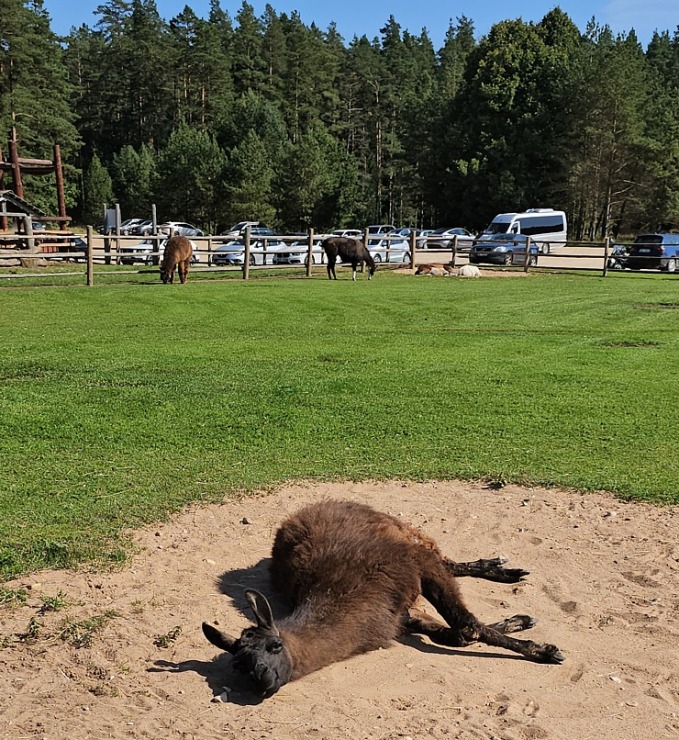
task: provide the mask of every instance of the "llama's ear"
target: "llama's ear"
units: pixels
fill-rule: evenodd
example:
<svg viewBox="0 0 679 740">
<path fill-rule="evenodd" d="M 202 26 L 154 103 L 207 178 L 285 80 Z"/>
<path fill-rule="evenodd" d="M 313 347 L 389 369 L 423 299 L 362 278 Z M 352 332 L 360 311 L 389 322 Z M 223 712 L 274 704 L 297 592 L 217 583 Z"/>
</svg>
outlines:
<svg viewBox="0 0 679 740">
<path fill-rule="evenodd" d="M 266 629 L 278 637 L 279 633 L 274 623 L 271 606 L 265 596 L 259 592 L 253 589 L 246 589 L 244 593 L 254 613 L 258 627 Z"/>
<path fill-rule="evenodd" d="M 236 639 L 222 632 L 208 623 L 203 622 L 202 627 L 203 633 L 210 643 L 223 650 L 231 653 L 233 652 L 232 648 L 236 642 Z"/>
</svg>

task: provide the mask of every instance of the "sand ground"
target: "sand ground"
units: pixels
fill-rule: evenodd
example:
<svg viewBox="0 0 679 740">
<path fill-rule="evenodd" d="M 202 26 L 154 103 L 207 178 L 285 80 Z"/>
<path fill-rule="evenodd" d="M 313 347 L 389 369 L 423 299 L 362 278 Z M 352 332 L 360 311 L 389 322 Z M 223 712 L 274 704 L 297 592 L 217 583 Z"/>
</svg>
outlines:
<svg viewBox="0 0 679 740">
<path fill-rule="evenodd" d="M 648 740 L 679 737 L 679 508 L 626 504 L 609 496 L 510 486 L 495 490 L 467 482 L 292 484 L 276 492 L 215 505 L 190 508 L 171 521 L 135 533 L 139 551 L 118 573 L 45 571 L 4 585 L 28 590 L 25 604 L 0 606 L 0 738 L 285 738 L 321 740 L 327 738 L 535 738 Z M 241 591 L 248 585 L 267 591 L 266 562 L 276 527 L 287 513 L 323 496 L 361 501 L 409 520 L 433 536 L 446 554 L 457 561 L 502 555 L 531 572 L 524 582 L 509 585 L 461 578 L 461 589 L 469 609 L 486 622 L 516 613 L 529 613 L 540 621 L 526 636 L 557 644 L 567 659 L 561 666 L 534 664 L 512 654 L 479 645 L 458 649 L 443 648 L 415 637 L 322 670 L 284 687 L 276 696 L 263 702 L 240 690 L 228 657 L 206 642 L 199 627 L 205 619 L 236 635 L 247 622 Z M 226 687 L 233 689 L 226 704 L 213 700 Z M 67 604 L 56 611 L 44 611 L 48 599 Z"/>
</svg>

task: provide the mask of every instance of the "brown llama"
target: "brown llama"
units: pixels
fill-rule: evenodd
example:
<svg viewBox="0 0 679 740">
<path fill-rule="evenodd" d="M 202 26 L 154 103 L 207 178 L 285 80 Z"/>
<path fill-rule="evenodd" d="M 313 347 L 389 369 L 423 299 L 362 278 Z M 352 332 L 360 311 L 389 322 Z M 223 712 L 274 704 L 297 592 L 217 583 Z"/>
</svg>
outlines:
<svg viewBox="0 0 679 740">
<path fill-rule="evenodd" d="M 273 695 L 281 686 L 328 665 L 371 650 L 387 647 L 391 641 L 406 633 L 423 634 L 439 645 L 458 647 L 478 642 L 514 651 L 537 663 L 561 663 L 564 658 L 556 646 L 515 639 L 507 634 L 532 627 L 536 621 L 526 615 L 517 615 L 491 625 L 482 624 L 465 606 L 459 592 L 455 576 L 471 576 L 504 582 L 518 582 L 528 571 L 504 568 L 502 558 L 460 564 L 444 557 L 433 540 L 414 527 L 360 503 L 328 500 L 307 506 L 285 520 L 275 534 L 270 569 L 272 584 L 287 601 L 291 612 L 276 624 L 268 599 L 251 588 L 244 592 L 255 616 L 256 626 L 247 628 L 235 639 L 207 623 L 201 626 L 209 642 L 234 656 L 234 668 L 250 676 L 265 697 Z M 420 594 L 432 603 L 447 625 L 413 607 Z"/>
<path fill-rule="evenodd" d="M 426 275 L 441 276 L 452 275 L 454 272 L 454 268 L 451 264 L 435 263 L 419 264 L 414 275 Z"/>
<path fill-rule="evenodd" d="M 324 250 L 328 260 L 327 267 L 328 278 L 337 280 L 335 271 L 335 267 L 338 255 L 342 262 L 350 262 L 353 270 L 352 279 L 356 281 L 357 268 L 359 263 L 366 263 L 369 269 L 368 280 L 372 278 L 376 268 L 374 260 L 369 251 L 360 240 L 349 237 L 328 237 L 323 241 L 321 246 Z"/>
<path fill-rule="evenodd" d="M 162 262 L 160 266 L 160 273 L 163 284 L 173 283 L 175 268 L 177 269 L 181 284 L 186 283 L 190 264 L 193 254 L 192 243 L 186 236 L 173 236 L 166 241 Z"/>
</svg>

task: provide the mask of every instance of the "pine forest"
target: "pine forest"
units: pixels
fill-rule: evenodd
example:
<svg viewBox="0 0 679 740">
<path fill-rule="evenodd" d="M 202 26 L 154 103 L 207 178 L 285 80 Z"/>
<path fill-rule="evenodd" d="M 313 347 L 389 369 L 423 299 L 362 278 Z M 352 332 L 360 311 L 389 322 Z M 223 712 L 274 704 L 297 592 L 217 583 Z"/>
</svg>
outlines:
<svg viewBox="0 0 679 740">
<path fill-rule="evenodd" d="M 268 6 L 260 17 L 246 1 L 233 15 L 211 0 L 208 18 L 199 18 L 188 5 L 174 19 L 162 19 L 153 0 L 107 0 L 97 8 L 94 27 L 83 25 L 64 37 L 56 36 L 41 0 L 0 0 L 0 148 L 14 135 L 23 157 L 50 158 L 54 142 L 61 146 L 69 214 L 77 224 L 101 224 L 103 203 L 119 203 L 124 217 L 147 217 L 154 203 L 160 219 L 186 220 L 214 232 L 242 219 L 261 220 L 284 233 L 385 223 L 426 228 L 461 225 L 477 232 L 497 213 L 544 206 L 566 210 L 573 239 L 596 239 L 648 230 L 679 229 L 679 28 L 656 32 L 645 49 L 632 30 L 617 36 L 594 20 L 582 31 L 557 7 L 536 23 L 505 19 L 478 37 L 471 18 L 452 19 L 441 48 L 436 49 L 425 29 L 418 36 L 403 30 L 394 16 L 386 19 L 378 37 L 343 38 L 332 23 L 326 30 Z M 26 176 L 25 198 L 49 213 L 56 213 L 54 186 L 47 178 Z"/>
</svg>

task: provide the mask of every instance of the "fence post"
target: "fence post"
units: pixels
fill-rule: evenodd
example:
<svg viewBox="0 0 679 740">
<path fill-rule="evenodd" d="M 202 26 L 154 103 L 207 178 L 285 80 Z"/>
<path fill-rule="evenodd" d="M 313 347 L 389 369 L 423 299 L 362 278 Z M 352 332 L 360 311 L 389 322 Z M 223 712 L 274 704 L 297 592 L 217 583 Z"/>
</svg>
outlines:
<svg viewBox="0 0 679 740">
<path fill-rule="evenodd" d="M 524 266 L 523 271 L 528 274 L 529 268 L 531 252 L 531 237 L 526 237 L 525 245 L 524 252 L 525 250 L 524 257 Z"/>
<path fill-rule="evenodd" d="M 608 260 L 610 244 L 610 236 L 606 236 L 604 240 L 604 261 L 603 266 L 602 277 L 606 277 L 608 270 Z"/>
<path fill-rule="evenodd" d="M 86 237 L 87 245 L 86 279 L 86 284 L 89 288 L 94 285 L 93 276 L 93 227 L 88 224 Z"/>
<path fill-rule="evenodd" d="M 363 244 L 366 250 L 368 249 L 368 244 L 369 240 L 368 236 L 369 232 L 367 226 L 364 230 Z M 365 263 L 361 261 L 360 272 L 363 273 L 365 268 Z"/>
<path fill-rule="evenodd" d="M 313 256 L 313 246 L 314 230 L 311 226 L 308 232 L 308 248 L 306 270 L 306 276 L 310 278 L 312 274 Z"/>
<path fill-rule="evenodd" d="M 250 256 L 251 229 L 249 225 L 245 230 L 244 245 L 244 250 L 243 275 L 243 280 L 249 280 Z"/>
<path fill-rule="evenodd" d="M 206 261 L 208 267 L 212 265 L 212 240 L 213 238 L 211 232 L 208 236 L 207 245 L 207 257 Z"/>
<path fill-rule="evenodd" d="M 451 266 L 456 268 L 456 260 L 458 240 L 458 236 L 456 233 L 453 237 L 452 245 Z"/>
<path fill-rule="evenodd" d="M 37 247 L 35 239 L 33 234 L 32 221 L 31 216 L 27 215 L 24 218 L 24 229 L 26 233 L 26 241 L 28 250 L 31 255 L 37 252 Z"/>
<path fill-rule="evenodd" d="M 116 232 L 116 239 L 115 243 L 116 257 L 115 264 L 119 264 L 119 259 L 121 243 L 120 240 L 121 232 L 120 234 L 121 220 L 121 212 L 120 205 L 117 203 L 115 206 Z"/>
<path fill-rule="evenodd" d="M 417 245 L 417 239 L 416 230 L 413 228 L 410 235 L 410 252 L 411 256 L 410 263 L 410 269 L 414 269 L 415 265 L 415 260 Z"/>
</svg>

